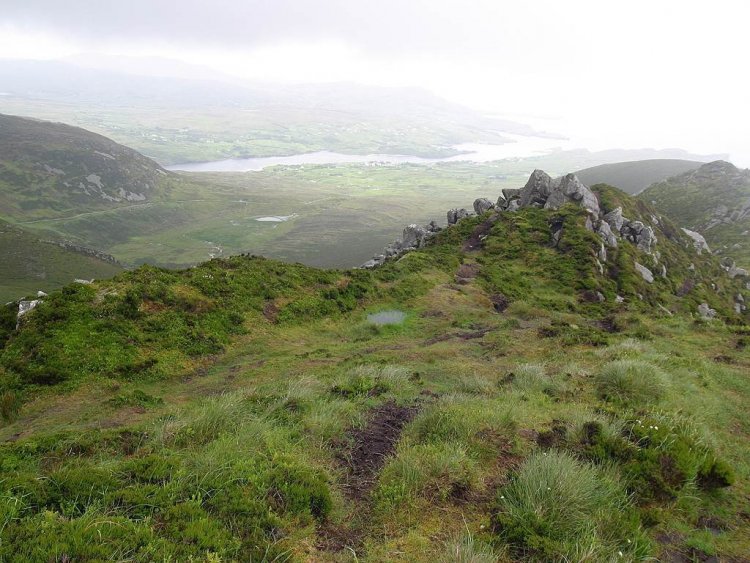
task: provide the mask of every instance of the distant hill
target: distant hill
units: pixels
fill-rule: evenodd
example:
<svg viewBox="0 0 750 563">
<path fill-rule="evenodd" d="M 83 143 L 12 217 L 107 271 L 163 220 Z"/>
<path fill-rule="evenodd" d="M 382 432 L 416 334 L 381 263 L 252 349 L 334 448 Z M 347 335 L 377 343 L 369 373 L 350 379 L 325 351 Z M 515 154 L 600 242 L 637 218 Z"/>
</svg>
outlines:
<svg viewBox="0 0 750 563">
<path fill-rule="evenodd" d="M 74 124 L 104 134 L 166 164 L 260 156 L 277 156 L 325 150 L 355 154 L 381 153 L 426 156 L 448 156 L 460 153 L 452 146 L 462 143 L 504 143 L 503 133 L 534 134 L 534 128 L 524 124 L 492 117 L 440 98 L 418 88 L 388 88 L 346 83 L 287 85 L 263 83 L 235 83 L 198 70 L 193 78 L 173 76 L 147 76 L 110 70 L 131 68 L 128 61 L 118 65 L 115 60 L 109 70 L 56 61 L 0 60 L 0 82 L 4 95 L 0 97 L 0 112 L 26 115 Z M 156 66 L 165 72 L 163 60 Z"/>
<path fill-rule="evenodd" d="M 654 184 L 638 196 L 669 216 L 682 226 L 703 233 L 713 251 L 718 250 L 734 258 L 743 265 L 750 265 L 750 170 L 738 168 L 729 162 L 715 161 L 701 166 L 696 170 L 682 174 Z"/>
<path fill-rule="evenodd" d="M 53 217 L 66 212 L 99 210 L 148 201 L 160 190 L 160 185 L 169 174 L 158 165 L 136 151 L 97 134 L 68 125 L 0 114 L 0 215 L 8 218 L 21 217 L 28 219 Z"/>
<path fill-rule="evenodd" d="M 621 162 L 601 165 L 577 171 L 576 174 L 586 186 L 602 183 L 614 186 L 630 194 L 637 194 L 653 184 L 670 177 L 694 170 L 701 166 L 702 162 L 689 160 L 673 159 L 652 159 L 628 162 Z"/>
<path fill-rule="evenodd" d="M 109 278 L 122 271 L 122 267 L 112 260 L 99 253 L 70 245 L 65 247 L 53 241 L 41 239 L 35 234 L 0 220 L 0 304 L 34 294 L 39 290 L 47 292 L 71 283 L 75 279 L 96 279 Z"/>
</svg>

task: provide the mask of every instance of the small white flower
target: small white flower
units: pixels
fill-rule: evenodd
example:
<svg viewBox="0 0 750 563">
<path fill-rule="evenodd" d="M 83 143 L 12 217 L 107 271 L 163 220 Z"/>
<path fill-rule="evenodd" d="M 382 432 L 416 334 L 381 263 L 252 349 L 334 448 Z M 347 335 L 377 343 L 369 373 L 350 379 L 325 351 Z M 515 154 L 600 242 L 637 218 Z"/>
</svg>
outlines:
<svg viewBox="0 0 750 563">
<path fill-rule="evenodd" d="M 657 430 L 658 430 L 658 426 L 654 426 L 654 429 Z"/>
<path fill-rule="evenodd" d="M 621 557 L 623 557 L 623 555 L 622 551 L 618 551 L 618 555 Z"/>
<path fill-rule="evenodd" d="M 627 539 L 628 544 L 632 543 L 631 542 L 631 540 L 629 539 Z"/>
</svg>

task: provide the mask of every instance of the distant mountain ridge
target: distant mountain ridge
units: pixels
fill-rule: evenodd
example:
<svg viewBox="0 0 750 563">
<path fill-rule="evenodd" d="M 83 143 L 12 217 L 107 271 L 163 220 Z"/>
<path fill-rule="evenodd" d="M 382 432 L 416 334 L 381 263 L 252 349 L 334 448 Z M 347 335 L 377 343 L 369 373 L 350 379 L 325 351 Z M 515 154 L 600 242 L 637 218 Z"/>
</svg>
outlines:
<svg viewBox="0 0 750 563">
<path fill-rule="evenodd" d="M 680 174 L 699 168 L 703 163 L 699 161 L 678 159 L 651 159 L 635 161 L 605 164 L 577 171 L 576 175 L 587 185 L 592 185 L 603 183 L 614 186 L 632 195 L 639 193 L 655 183 Z"/>
</svg>

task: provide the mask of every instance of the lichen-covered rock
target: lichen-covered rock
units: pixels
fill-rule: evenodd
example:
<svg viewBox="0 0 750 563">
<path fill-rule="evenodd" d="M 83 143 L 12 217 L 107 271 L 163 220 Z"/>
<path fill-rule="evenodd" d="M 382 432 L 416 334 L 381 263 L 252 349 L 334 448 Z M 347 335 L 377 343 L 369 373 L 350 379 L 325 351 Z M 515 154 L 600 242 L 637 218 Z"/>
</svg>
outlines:
<svg viewBox="0 0 750 563">
<path fill-rule="evenodd" d="M 561 178 L 553 181 L 551 191 L 544 205 L 545 209 L 556 209 L 567 203 L 575 203 L 588 210 L 596 218 L 598 218 L 600 211 L 598 199 L 594 193 L 587 187 L 573 174 L 567 174 Z"/>
<path fill-rule="evenodd" d="M 474 210 L 477 215 L 481 215 L 490 210 L 494 209 L 495 205 L 489 199 L 485 198 L 479 198 L 474 201 L 473 206 Z"/>
<path fill-rule="evenodd" d="M 654 283 L 654 276 L 651 270 L 636 261 L 634 265 L 636 270 L 647 283 Z"/>
</svg>

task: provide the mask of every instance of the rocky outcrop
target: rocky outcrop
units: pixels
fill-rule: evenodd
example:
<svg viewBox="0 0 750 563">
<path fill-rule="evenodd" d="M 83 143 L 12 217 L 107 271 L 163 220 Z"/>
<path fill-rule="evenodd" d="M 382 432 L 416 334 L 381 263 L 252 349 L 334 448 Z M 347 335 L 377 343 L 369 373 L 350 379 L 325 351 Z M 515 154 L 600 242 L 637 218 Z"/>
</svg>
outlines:
<svg viewBox="0 0 750 563">
<path fill-rule="evenodd" d="M 372 268 L 383 264 L 387 259 L 399 256 L 411 250 L 423 247 L 429 239 L 442 229 L 439 226 L 435 221 L 431 221 L 428 225 L 422 226 L 411 224 L 404 228 L 401 240 L 397 240 L 385 247 L 382 253 L 375 256 L 370 260 L 363 264 L 360 268 Z"/>
<path fill-rule="evenodd" d="M 544 171 L 536 169 L 532 173 L 525 186 L 520 191 L 518 203 L 520 207 L 529 207 L 531 206 L 544 207 L 552 191 L 552 178 Z"/>
<path fill-rule="evenodd" d="M 474 210 L 477 215 L 481 215 L 495 208 L 495 204 L 492 203 L 489 199 L 485 198 L 479 198 L 474 201 L 473 206 Z"/>
<path fill-rule="evenodd" d="M 43 242 L 54 244 L 64 249 L 88 256 L 93 257 L 105 262 L 119 266 L 123 266 L 113 256 L 97 250 L 81 246 L 71 242 L 67 241 L 44 240 Z"/>
<path fill-rule="evenodd" d="M 589 211 L 595 220 L 598 218 L 600 211 L 598 199 L 594 193 L 587 187 L 573 174 L 567 174 L 561 178 L 553 180 L 551 184 L 551 191 L 544 205 L 544 209 L 557 209 L 568 203 L 573 203 L 578 205 Z"/>
<path fill-rule="evenodd" d="M 701 255 L 704 251 L 708 253 L 711 252 L 706 240 L 700 233 L 684 228 L 682 230 L 688 237 L 692 239 L 694 247 L 698 255 Z"/>
</svg>

